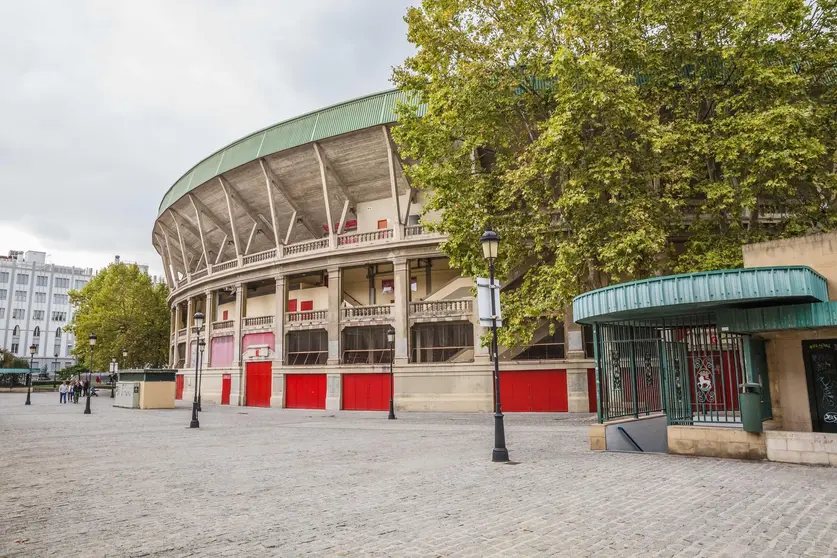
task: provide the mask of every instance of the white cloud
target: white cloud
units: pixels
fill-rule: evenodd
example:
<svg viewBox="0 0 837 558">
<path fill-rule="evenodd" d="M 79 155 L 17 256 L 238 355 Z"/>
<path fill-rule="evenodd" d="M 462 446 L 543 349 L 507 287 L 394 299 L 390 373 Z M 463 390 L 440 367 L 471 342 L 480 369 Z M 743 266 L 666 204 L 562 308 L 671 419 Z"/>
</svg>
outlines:
<svg viewBox="0 0 837 558">
<path fill-rule="evenodd" d="M 0 3 L 0 84 L 0 254 L 12 249 L 36 249 L 48 252 L 56 263 L 98 267 L 111 261 L 114 254 L 150 264 L 159 274 L 162 266 L 150 243 L 151 228 L 161 196 L 178 177 L 205 156 L 253 130 L 322 106 L 389 87 L 390 68 L 411 53 L 402 17 L 410 0 L 357 0 L 271 1 L 171 0 L 58 2 L 47 0 Z"/>
</svg>

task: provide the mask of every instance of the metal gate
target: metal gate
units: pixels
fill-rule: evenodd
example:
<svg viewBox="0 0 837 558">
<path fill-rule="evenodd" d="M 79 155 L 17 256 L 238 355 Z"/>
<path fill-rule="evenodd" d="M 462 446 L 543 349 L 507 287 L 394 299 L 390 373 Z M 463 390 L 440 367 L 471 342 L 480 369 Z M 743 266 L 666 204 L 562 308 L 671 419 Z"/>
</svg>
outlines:
<svg viewBox="0 0 837 558">
<path fill-rule="evenodd" d="M 665 412 L 670 424 L 722 423 L 739 422 L 738 386 L 745 380 L 744 343 L 750 339 L 742 335 L 720 331 L 712 315 L 696 315 L 665 319 L 597 324 L 594 331 L 597 367 L 597 391 L 600 421 Z"/>
</svg>

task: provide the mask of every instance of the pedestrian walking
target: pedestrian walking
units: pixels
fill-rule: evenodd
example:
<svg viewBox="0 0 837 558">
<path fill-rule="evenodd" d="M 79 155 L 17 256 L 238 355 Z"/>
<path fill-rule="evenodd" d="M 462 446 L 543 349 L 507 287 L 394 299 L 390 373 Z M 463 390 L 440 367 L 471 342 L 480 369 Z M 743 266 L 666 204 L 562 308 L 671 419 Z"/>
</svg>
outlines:
<svg viewBox="0 0 837 558">
<path fill-rule="evenodd" d="M 76 382 L 74 386 L 73 393 L 73 402 L 77 404 L 80 396 L 81 395 L 82 387 L 80 382 Z"/>
<path fill-rule="evenodd" d="M 66 381 L 61 383 L 59 387 L 59 394 L 60 404 L 66 404 L 67 402 L 67 396 L 68 386 Z"/>
</svg>

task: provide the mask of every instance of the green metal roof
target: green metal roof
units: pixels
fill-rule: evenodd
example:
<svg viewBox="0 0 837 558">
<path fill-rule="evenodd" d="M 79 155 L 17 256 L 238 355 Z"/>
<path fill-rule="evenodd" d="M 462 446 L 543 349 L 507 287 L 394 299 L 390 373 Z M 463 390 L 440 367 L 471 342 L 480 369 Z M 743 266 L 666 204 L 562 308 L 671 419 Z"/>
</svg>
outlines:
<svg viewBox="0 0 837 558">
<path fill-rule="evenodd" d="M 808 266 L 786 266 L 780 267 L 750 268 L 723 270 L 668 276 L 620 284 L 588 292 L 576 297 L 573 302 L 574 319 L 580 323 L 590 323 L 647 318 L 666 315 L 696 313 L 726 307 L 758 306 L 812 302 L 823 302 L 828 300 L 826 279 Z"/>
<path fill-rule="evenodd" d="M 40 372 L 40 369 L 36 368 L 29 369 L 19 368 L 14 369 L 0 369 L 0 374 L 23 374 L 36 373 Z"/>
<path fill-rule="evenodd" d="M 396 121 L 394 110 L 398 102 L 409 103 L 408 95 L 396 89 L 365 96 L 302 115 L 255 132 L 225 147 L 204 159 L 183 175 L 165 194 L 159 208 L 158 215 L 187 193 L 215 176 L 264 156 L 326 138 Z M 420 117 L 424 115 L 427 106 L 421 105 L 416 109 Z"/>
<path fill-rule="evenodd" d="M 751 333 L 776 330 L 827 327 L 837 326 L 837 302 L 822 302 L 815 303 L 743 309 L 722 309 L 717 312 L 717 323 L 723 330 L 738 333 Z"/>
</svg>

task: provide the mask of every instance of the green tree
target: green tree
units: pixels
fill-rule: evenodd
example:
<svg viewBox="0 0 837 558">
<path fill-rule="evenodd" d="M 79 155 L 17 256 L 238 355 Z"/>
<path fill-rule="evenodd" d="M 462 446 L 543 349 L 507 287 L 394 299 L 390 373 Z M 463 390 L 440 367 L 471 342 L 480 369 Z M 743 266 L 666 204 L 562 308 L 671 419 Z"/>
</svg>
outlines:
<svg viewBox="0 0 837 558">
<path fill-rule="evenodd" d="M 29 369 L 29 361 L 25 359 L 17 357 L 12 353 L 0 348 L 0 368 L 5 369 Z M 24 384 L 25 374 L 0 374 L 0 385 L 11 387 Z"/>
<path fill-rule="evenodd" d="M 579 292 L 660 272 L 683 272 L 741 266 L 740 244 L 833 229 L 837 218 L 837 79 L 833 62 L 837 61 L 837 2 L 831 0 L 426 0 L 406 14 L 410 39 L 418 51 L 394 71 L 394 82 L 427 109 L 420 118 L 413 103 L 401 105 L 394 135 L 401 148 L 412 185 L 429 193 L 425 211 L 442 212 L 435 229 L 449 236 L 443 247 L 453 264 L 468 274 L 486 273 L 477 239 L 489 223 L 503 236 L 498 269 L 501 276 L 528 269 L 504 295 L 504 345 L 527 343 L 542 316 L 562 318 L 564 308 Z"/>
<path fill-rule="evenodd" d="M 122 349 L 128 349 L 126 367 L 162 366 L 167 362 L 168 356 L 170 316 L 167 303 L 168 289 L 164 284 L 152 284 L 150 277 L 139 270 L 137 265 L 112 264 L 98 273 L 79 291 L 70 291 L 69 297 L 76 310 L 72 322 L 68 327 L 77 340 L 72 353 L 83 363 L 88 365 L 90 356 L 89 335 L 94 332 L 98 338 L 94 353 L 93 371 L 108 371 L 111 358 L 116 357 L 118 362 L 122 362 Z"/>
</svg>

